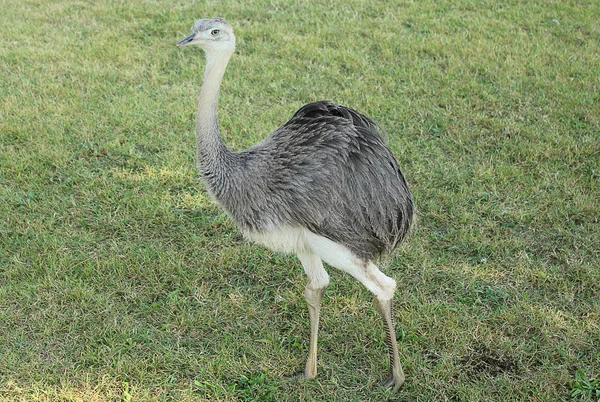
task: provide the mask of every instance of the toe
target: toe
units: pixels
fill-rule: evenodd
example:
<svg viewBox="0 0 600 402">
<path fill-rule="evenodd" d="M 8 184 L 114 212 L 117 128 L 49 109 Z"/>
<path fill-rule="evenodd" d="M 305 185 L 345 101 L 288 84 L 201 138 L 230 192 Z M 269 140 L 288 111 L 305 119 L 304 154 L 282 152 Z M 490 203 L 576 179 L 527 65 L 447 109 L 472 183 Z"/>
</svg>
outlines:
<svg viewBox="0 0 600 402">
<path fill-rule="evenodd" d="M 381 386 L 385 388 L 391 388 L 392 392 L 396 392 L 403 384 L 405 379 L 401 378 L 397 378 L 393 376 L 390 376 L 387 380 L 381 383 Z"/>
</svg>

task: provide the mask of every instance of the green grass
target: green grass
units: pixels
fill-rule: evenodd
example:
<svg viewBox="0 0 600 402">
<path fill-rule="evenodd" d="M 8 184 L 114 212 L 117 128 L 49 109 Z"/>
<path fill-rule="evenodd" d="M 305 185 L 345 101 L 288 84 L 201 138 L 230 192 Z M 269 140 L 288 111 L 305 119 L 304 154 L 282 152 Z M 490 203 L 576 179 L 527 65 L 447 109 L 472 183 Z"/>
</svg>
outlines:
<svg viewBox="0 0 600 402">
<path fill-rule="evenodd" d="M 469 1 L 322 1 L 307 3 L 287 1 L 127 2 L 8 0 L 2 2 L 0 48 L 0 401 L 104 401 L 363 400 L 545 401 L 597 399 L 600 370 L 600 36 L 598 1 L 523 2 Z M 333 281 L 323 301 L 318 379 L 312 382 L 286 378 L 303 367 L 308 345 L 308 315 L 303 296 L 304 276 L 297 260 L 244 242 L 233 224 L 210 201 L 194 169 L 194 116 L 204 65 L 201 50 L 175 48 L 197 17 L 225 16 L 233 23 L 239 40 L 222 88 L 220 118 L 226 142 L 237 151 L 259 141 L 307 102 L 324 98 L 357 108 L 383 125 L 413 191 L 419 211 L 419 227 L 384 271 L 397 279 L 397 332 L 407 383 L 395 396 L 377 385 L 388 374 L 383 326 L 367 291 L 350 278 L 330 269 Z"/>
</svg>

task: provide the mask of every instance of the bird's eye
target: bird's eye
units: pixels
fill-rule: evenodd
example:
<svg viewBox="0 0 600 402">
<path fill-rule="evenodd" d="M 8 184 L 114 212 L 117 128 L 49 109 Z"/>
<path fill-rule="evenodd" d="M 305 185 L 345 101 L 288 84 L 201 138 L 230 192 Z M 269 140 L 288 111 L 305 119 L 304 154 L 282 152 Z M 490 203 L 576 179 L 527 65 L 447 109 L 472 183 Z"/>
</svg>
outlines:
<svg viewBox="0 0 600 402">
<path fill-rule="evenodd" d="M 217 36 L 218 35 L 220 31 L 217 29 L 215 29 L 211 31 L 211 35 L 213 36 Z"/>
</svg>

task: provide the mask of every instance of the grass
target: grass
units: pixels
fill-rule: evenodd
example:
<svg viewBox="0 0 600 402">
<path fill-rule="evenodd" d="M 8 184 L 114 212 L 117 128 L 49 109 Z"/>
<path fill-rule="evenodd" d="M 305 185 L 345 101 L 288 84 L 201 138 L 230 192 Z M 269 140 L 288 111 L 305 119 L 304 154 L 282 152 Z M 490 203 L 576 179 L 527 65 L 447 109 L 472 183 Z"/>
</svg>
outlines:
<svg viewBox="0 0 600 402">
<path fill-rule="evenodd" d="M 391 400 L 518 401 L 597 400 L 600 371 L 600 191 L 600 39 L 598 2 L 399 1 L 294 2 L 290 1 L 120 2 L 5 0 L 2 4 L 0 50 L 0 393 L 1 401 L 78 401 Z M 390 144 L 410 183 L 419 209 L 419 227 L 385 270 L 399 282 L 396 307 L 398 337 L 407 383 L 395 396 L 377 386 L 388 368 L 383 328 L 367 290 L 334 270 L 323 304 L 318 380 L 306 381 L 286 378 L 303 367 L 308 345 L 308 315 L 303 297 L 304 278 L 297 260 L 244 243 L 233 224 L 210 202 L 194 169 L 193 117 L 204 65 L 200 49 L 175 49 L 196 18 L 221 15 L 235 25 L 239 44 L 223 83 L 220 117 L 226 142 L 237 151 L 259 141 L 305 103 L 326 98 L 361 110 L 387 128 Z"/>
</svg>

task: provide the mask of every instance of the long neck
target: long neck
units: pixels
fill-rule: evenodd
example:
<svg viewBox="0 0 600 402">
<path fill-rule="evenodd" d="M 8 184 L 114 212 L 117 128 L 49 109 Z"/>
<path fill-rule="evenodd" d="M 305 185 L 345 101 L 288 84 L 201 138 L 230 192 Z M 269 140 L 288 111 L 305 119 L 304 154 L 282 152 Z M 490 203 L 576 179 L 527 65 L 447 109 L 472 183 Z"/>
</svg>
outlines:
<svg viewBox="0 0 600 402">
<path fill-rule="evenodd" d="M 202 87 L 199 99 L 199 104 L 196 125 L 197 165 L 200 170 L 204 173 L 212 173 L 221 166 L 227 155 L 231 153 L 224 144 L 221 137 L 218 122 L 218 102 L 220 87 L 231 53 L 207 54 L 207 63 Z"/>
</svg>

